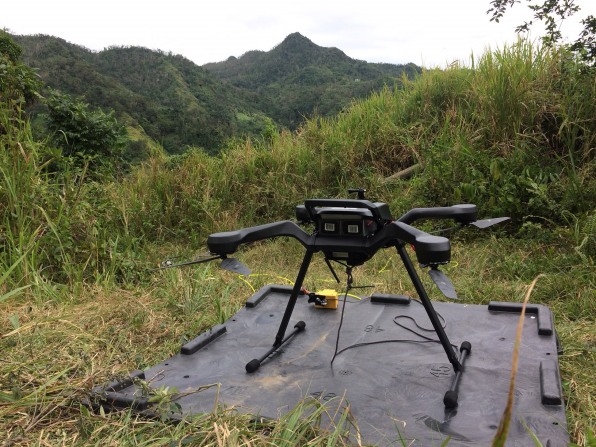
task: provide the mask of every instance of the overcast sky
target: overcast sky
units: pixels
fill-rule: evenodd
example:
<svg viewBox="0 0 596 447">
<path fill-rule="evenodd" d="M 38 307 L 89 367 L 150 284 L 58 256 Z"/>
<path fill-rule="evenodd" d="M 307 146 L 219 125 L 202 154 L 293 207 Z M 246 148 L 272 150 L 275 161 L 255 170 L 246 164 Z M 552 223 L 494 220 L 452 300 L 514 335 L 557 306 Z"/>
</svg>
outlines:
<svg viewBox="0 0 596 447">
<path fill-rule="evenodd" d="M 478 58 L 488 47 L 493 49 L 516 41 L 515 26 L 532 17 L 524 0 L 513 8 L 500 23 L 491 22 L 486 12 L 490 6 L 490 0 L 367 0 L 363 1 L 299 0 L 211 0 L 207 2 L 199 0 L 108 0 L 96 1 L 74 0 L 4 0 L 0 14 L 0 27 L 14 34 L 45 34 L 59 37 L 92 50 L 100 50 L 112 46 L 139 46 L 182 55 L 199 65 L 222 61 L 231 56 L 238 57 L 250 50 L 268 51 L 280 43 L 290 33 L 299 32 L 319 46 L 339 48 L 350 57 L 370 62 L 403 63 L 411 62 L 426 67 L 443 67 L 455 61 L 468 65 L 472 53 Z M 589 13 L 595 14 L 594 0 L 581 0 L 582 18 Z M 578 24 L 569 23 L 562 30 L 571 37 L 577 37 Z M 539 29 L 532 32 L 538 36 Z"/>
</svg>

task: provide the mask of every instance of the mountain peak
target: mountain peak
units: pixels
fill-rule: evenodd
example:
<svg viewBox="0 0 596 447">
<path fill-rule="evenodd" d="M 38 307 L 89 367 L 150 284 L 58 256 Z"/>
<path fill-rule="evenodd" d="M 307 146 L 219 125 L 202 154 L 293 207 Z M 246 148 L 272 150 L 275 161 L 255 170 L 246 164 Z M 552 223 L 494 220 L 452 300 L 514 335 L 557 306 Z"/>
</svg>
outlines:
<svg viewBox="0 0 596 447">
<path fill-rule="evenodd" d="M 335 48 L 327 48 L 319 46 L 298 32 L 294 32 L 286 37 L 280 44 L 275 47 L 268 53 L 268 57 L 277 63 L 286 64 L 291 71 L 299 67 L 303 67 L 321 64 L 326 65 L 330 62 L 335 63 L 341 60 L 349 59 L 344 53 Z"/>
<path fill-rule="evenodd" d="M 315 44 L 310 40 L 298 32 L 295 32 L 290 34 L 277 46 L 273 49 L 279 51 L 293 53 L 298 53 L 309 52 L 322 48 Z"/>
<path fill-rule="evenodd" d="M 292 43 L 296 42 L 307 43 L 311 44 L 313 43 L 309 39 L 298 32 L 295 32 L 288 35 L 281 44 L 282 45 L 285 43 Z"/>
</svg>

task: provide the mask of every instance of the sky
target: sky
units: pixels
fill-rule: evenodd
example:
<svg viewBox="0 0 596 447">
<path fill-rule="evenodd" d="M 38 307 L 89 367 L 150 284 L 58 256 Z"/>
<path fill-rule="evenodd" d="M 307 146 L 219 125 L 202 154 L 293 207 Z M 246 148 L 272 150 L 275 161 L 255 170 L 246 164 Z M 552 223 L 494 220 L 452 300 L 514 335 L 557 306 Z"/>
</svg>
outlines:
<svg viewBox="0 0 596 447">
<path fill-rule="evenodd" d="M 525 1 L 511 9 L 499 23 L 491 22 L 488 13 L 491 0 L 345 0 L 341 1 L 307 0 L 293 1 L 275 0 L 161 0 L 27 0 L 5 1 L 0 13 L 0 28 L 17 35 L 44 34 L 54 36 L 95 51 L 100 51 L 111 46 L 138 46 L 181 55 L 199 65 L 226 60 L 231 56 L 239 57 L 250 50 L 270 51 L 292 33 L 298 32 L 319 46 L 339 48 L 349 57 L 370 62 L 401 64 L 412 62 L 427 68 L 445 67 L 455 62 L 470 66 L 472 53 L 476 59 L 489 49 L 495 50 L 516 41 L 515 26 L 532 17 Z M 576 37 L 580 28 L 576 21 L 565 24 L 563 31 L 564 36 Z M 596 14 L 596 6 L 587 6 L 594 0 L 581 0 L 582 18 L 589 13 Z M 534 39 L 542 33 L 539 28 L 533 30 L 530 38 Z"/>
</svg>

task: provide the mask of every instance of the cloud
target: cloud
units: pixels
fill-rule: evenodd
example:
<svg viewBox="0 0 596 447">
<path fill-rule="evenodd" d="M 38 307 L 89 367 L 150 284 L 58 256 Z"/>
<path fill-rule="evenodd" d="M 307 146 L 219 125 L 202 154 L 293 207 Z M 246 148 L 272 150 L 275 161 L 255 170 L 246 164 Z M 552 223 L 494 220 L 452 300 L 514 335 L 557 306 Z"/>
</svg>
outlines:
<svg viewBox="0 0 596 447">
<path fill-rule="evenodd" d="M 6 3 L 0 18 L 0 25 L 18 34 L 49 34 L 97 51 L 110 46 L 140 46 L 180 54 L 200 65 L 224 60 L 231 56 L 240 56 L 250 50 L 268 51 L 280 43 L 290 33 L 299 32 L 320 46 L 338 48 L 352 58 L 373 62 L 404 63 L 411 62 L 428 66 L 444 66 L 457 59 L 467 61 L 473 51 L 478 57 L 489 45 L 493 48 L 516 41 L 515 26 L 532 16 L 525 5 L 516 5 L 499 24 L 490 21 L 486 12 L 490 5 L 489 0 L 418 0 L 413 2 L 378 0 L 336 3 L 319 0 L 303 0 L 299 2 L 282 2 L 270 0 L 221 0 L 210 2 L 183 0 L 156 1 L 112 0 L 91 3 L 78 0 L 30 0 Z"/>
</svg>

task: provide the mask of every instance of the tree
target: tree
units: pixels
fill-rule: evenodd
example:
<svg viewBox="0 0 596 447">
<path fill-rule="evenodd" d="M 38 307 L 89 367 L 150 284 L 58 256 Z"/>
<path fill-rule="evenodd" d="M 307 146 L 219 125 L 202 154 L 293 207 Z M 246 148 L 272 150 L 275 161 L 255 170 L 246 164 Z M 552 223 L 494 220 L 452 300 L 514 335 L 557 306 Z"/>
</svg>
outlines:
<svg viewBox="0 0 596 447">
<path fill-rule="evenodd" d="M 562 39 L 559 23 L 580 12 L 580 7 L 575 4 L 575 0 L 542 0 L 542 3 L 531 0 L 526 0 L 528 7 L 533 13 L 533 19 L 525 22 L 515 29 L 519 32 L 526 32 L 535 21 L 544 23 L 546 33 L 542 40 L 545 45 L 552 46 L 561 43 Z M 596 65 L 596 17 L 588 15 L 580 21 L 584 28 L 575 41 L 568 47 L 573 51 L 585 62 L 592 65 Z M 486 12 L 491 15 L 491 21 L 499 22 L 508 9 L 522 0 L 490 0 L 491 8 Z"/>
<path fill-rule="evenodd" d="M 48 108 L 47 125 L 55 145 L 62 149 L 63 155 L 79 163 L 88 164 L 92 171 L 96 173 L 103 168 L 107 168 L 111 174 L 121 162 L 125 141 L 125 129 L 117 121 L 113 112 L 106 113 L 100 109 L 90 110 L 88 104 L 79 99 L 75 99 L 67 95 L 51 89 L 45 101 Z"/>
<path fill-rule="evenodd" d="M 6 32 L 0 30 L 0 102 L 4 106 L 10 109 L 13 115 L 18 115 L 24 106 L 30 104 L 36 99 L 38 92 L 41 87 L 41 82 L 38 76 L 32 69 L 20 62 L 22 50 L 12 39 Z"/>
</svg>

